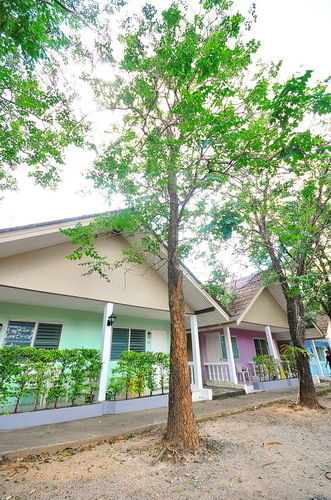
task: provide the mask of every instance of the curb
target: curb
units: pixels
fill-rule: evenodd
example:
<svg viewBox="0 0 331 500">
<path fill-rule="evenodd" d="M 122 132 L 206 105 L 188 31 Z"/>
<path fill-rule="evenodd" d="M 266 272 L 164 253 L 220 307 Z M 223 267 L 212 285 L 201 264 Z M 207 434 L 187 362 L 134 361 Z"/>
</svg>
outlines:
<svg viewBox="0 0 331 500">
<path fill-rule="evenodd" d="M 68 448 L 75 449 L 93 444 L 96 444 L 122 437 L 128 434 L 135 434 L 140 435 L 164 427 L 166 422 L 165 421 L 161 423 L 131 429 L 125 432 L 117 433 L 111 433 L 97 436 L 85 439 L 81 439 L 69 442 L 58 443 L 51 445 L 31 448 L 6 452 L 1 456 L 1 462 L 14 460 L 18 458 L 22 458 L 60 451 Z M 292 400 L 293 398 L 287 399 L 275 400 L 257 404 L 244 406 L 243 407 L 231 410 L 224 410 L 216 413 L 212 413 L 195 417 L 197 423 L 198 423 L 233 415 L 248 411 L 253 411 L 280 402 L 286 402 Z"/>
<path fill-rule="evenodd" d="M 73 441 L 67 441 L 62 443 L 19 450 L 6 452 L 0 457 L 0 464 L 6 462 L 21 458 L 36 456 L 46 453 L 50 453 L 60 451 L 67 448 L 74 449 L 113 440 L 129 434 L 133 434 L 140 435 L 164 427 L 166 422 L 165 421 L 160 423 L 130 429 L 125 432 L 111 433 Z M 260 403 L 243 406 L 232 410 L 225 410 L 215 413 L 205 414 L 207 415 L 196 416 L 196 420 L 198 423 L 233 415 L 239 414 L 248 411 L 253 411 L 270 406 L 276 403 L 287 403 L 294 400 L 292 395 L 291 397 L 275 399 Z M 331 387 L 327 387 L 316 391 L 320 395 L 331 393 Z"/>
<path fill-rule="evenodd" d="M 154 424 L 149 426 L 140 427 L 121 433 L 111 433 L 88 438 L 86 439 L 81 439 L 73 441 L 68 441 L 61 443 L 25 449 L 6 452 L 0 457 L 0 464 L 6 462 L 11 461 L 15 459 L 41 455 L 45 453 L 51 453 L 63 450 L 68 448 L 75 449 L 116 439 L 124 436 L 128 434 L 144 434 L 160 427 L 164 424 Z"/>
</svg>

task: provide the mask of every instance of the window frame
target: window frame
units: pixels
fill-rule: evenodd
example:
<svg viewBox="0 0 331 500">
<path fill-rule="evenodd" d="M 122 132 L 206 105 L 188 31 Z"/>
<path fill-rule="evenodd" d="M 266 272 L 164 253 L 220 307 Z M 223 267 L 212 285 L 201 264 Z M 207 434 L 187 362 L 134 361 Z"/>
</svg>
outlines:
<svg viewBox="0 0 331 500">
<path fill-rule="evenodd" d="M 147 333 L 148 333 L 147 329 L 143 328 L 130 327 L 126 326 L 114 326 L 116 327 L 112 327 L 112 336 L 110 354 L 110 362 L 116 362 L 120 360 L 120 358 L 116 359 L 112 359 L 112 355 L 113 337 L 113 333 L 114 329 L 118 328 L 119 329 L 125 329 L 129 330 L 128 343 L 128 349 L 126 349 L 126 352 L 127 351 L 131 350 L 129 349 L 131 341 L 131 330 L 140 330 L 145 332 L 145 350 L 141 352 L 147 352 Z M 131 351 L 134 352 L 138 352 L 136 351 Z M 123 353 L 125 350 L 122 351 Z"/>
<path fill-rule="evenodd" d="M 229 358 L 227 357 L 223 357 L 222 344 L 221 337 L 223 337 L 224 341 L 225 350 L 226 350 L 225 337 L 225 335 L 220 333 L 219 335 L 220 337 L 219 341 L 220 343 L 220 350 L 221 360 L 224 361 L 228 361 Z M 230 335 L 231 339 L 235 339 L 237 348 L 238 356 L 238 357 L 233 356 L 235 360 L 239 360 L 240 358 L 240 354 L 238 340 L 238 336 L 236 335 Z M 228 357 L 228 352 L 227 355 Z M 232 340 L 231 341 L 232 343 Z"/>
<path fill-rule="evenodd" d="M 315 345 L 318 360 L 323 363 L 323 362 L 325 363 L 326 362 L 326 358 L 325 351 L 327 348 L 323 346 L 319 346 Z M 319 354 L 320 353 L 322 353 L 322 360 Z"/>
<path fill-rule="evenodd" d="M 252 338 L 255 352 L 255 356 L 264 355 L 270 355 L 269 350 L 269 348 L 268 343 L 266 338 Z M 262 341 L 266 343 L 267 351 L 267 353 L 263 353 L 263 352 L 260 354 L 256 352 L 255 340 Z"/>
<path fill-rule="evenodd" d="M 33 332 L 31 339 L 30 345 L 26 347 L 34 347 L 34 343 L 36 338 L 39 323 L 46 324 L 50 324 L 61 325 L 61 331 L 59 343 L 58 350 L 61 348 L 60 346 L 62 338 L 62 335 L 64 324 L 65 323 L 57 321 L 37 320 L 28 319 L 8 318 L 4 325 L 4 332 L 2 336 L 0 344 L 0 348 L 4 348 L 5 341 L 8 327 L 9 327 L 10 322 L 19 322 L 34 323 L 34 327 Z"/>
</svg>

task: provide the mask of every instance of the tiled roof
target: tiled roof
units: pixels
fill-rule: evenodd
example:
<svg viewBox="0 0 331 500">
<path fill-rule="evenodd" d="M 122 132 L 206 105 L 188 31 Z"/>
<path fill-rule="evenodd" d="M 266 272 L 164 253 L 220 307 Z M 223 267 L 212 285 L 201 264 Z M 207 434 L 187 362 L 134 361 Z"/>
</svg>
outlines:
<svg viewBox="0 0 331 500">
<path fill-rule="evenodd" d="M 328 327 L 329 321 L 329 317 L 326 315 L 317 315 L 313 320 L 313 321 L 323 334 L 326 335 Z"/>
<path fill-rule="evenodd" d="M 252 301 L 260 289 L 264 287 L 261 277 L 258 273 L 254 275 L 250 275 L 231 282 L 228 287 L 229 291 L 237 293 L 237 297 L 230 303 L 228 307 L 230 315 L 230 322 L 235 321 L 239 319 L 239 318 L 249 305 Z"/>
</svg>

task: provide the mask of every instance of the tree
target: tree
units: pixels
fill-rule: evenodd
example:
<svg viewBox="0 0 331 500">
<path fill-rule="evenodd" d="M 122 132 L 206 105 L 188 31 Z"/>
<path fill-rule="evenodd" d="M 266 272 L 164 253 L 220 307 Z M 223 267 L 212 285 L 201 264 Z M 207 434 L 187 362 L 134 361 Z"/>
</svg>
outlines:
<svg viewBox="0 0 331 500">
<path fill-rule="evenodd" d="M 325 229 L 324 241 L 315 249 L 315 258 L 305 276 L 301 281 L 301 291 L 308 315 L 313 319 L 317 314 L 327 315 L 331 321 L 331 250 L 330 245 L 331 237 L 330 230 L 331 228 L 329 224 L 328 230 Z"/>
<path fill-rule="evenodd" d="M 59 180 L 58 168 L 63 162 L 63 152 L 68 144 L 82 145 L 85 126 L 77 121 L 72 110 L 73 94 L 67 89 L 58 85 L 57 80 L 58 64 L 51 55 L 61 50 L 67 50 L 73 43 L 73 36 L 70 32 L 69 27 L 75 30 L 96 21 L 97 9 L 94 0 L 83 1 L 79 0 L 5 0 L 0 3 L 0 125 L 1 129 L 0 144 L 0 189 L 14 188 L 16 184 L 14 172 L 17 167 L 26 165 L 38 184 L 49 185 Z"/>
<path fill-rule="evenodd" d="M 278 280 L 286 300 L 288 321 L 292 342 L 297 348 L 297 362 L 300 384 L 300 403 L 310 407 L 319 407 L 307 357 L 302 354 L 305 344 L 305 324 L 307 308 L 318 303 L 322 306 L 324 299 L 327 311 L 327 290 L 329 286 L 326 276 L 326 271 L 330 256 L 330 210 L 331 189 L 328 180 L 330 175 L 328 130 L 319 123 L 318 132 L 303 128 L 303 120 L 309 112 L 317 117 L 331 111 L 330 98 L 322 84 L 310 88 L 308 83 L 311 71 L 302 76 L 292 78 L 283 85 L 274 86 L 271 94 L 270 82 L 258 80 L 253 92 L 260 91 L 263 87 L 264 101 L 262 109 L 256 109 L 256 114 L 260 113 L 260 125 L 261 129 L 259 154 L 249 162 L 249 168 L 242 169 L 240 177 L 232 177 L 232 201 L 222 207 L 221 218 L 227 210 L 236 214 L 237 229 L 241 236 L 241 243 L 258 267 L 264 270 L 267 281 Z M 319 286 L 320 293 L 314 295 Z"/>
<path fill-rule="evenodd" d="M 199 217 L 208 202 L 208 190 L 224 180 L 226 173 L 235 167 L 250 148 L 251 134 L 241 110 L 240 96 L 243 92 L 243 76 L 258 45 L 255 41 L 243 42 L 241 36 L 243 17 L 230 11 L 231 2 L 223 0 L 200 1 L 200 13 L 188 16 L 186 2 L 175 2 L 167 9 L 159 13 L 150 4 L 144 7 L 141 14 L 124 20 L 119 38 L 123 56 L 111 69 L 112 81 L 92 80 L 92 84 L 103 108 L 122 112 L 119 125 L 113 128 L 111 140 L 99 157 L 90 175 L 97 187 L 124 194 L 129 209 L 119 214 L 103 218 L 87 227 L 80 227 L 66 232 L 78 246 L 70 258 L 79 259 L 87 256 L 88 273 L 96 271 L 104 277 L 111 266 L 97 253 L 93 245 L 93 234 L 104 231 L 142 231 L 145 235 L 140 246 L 125 254 L 123 259 L 141 261 L 143 251 L 157 253 L 161 240 L 167 243 L 168 288 L 171 329 L 171 355 L 168 422 L 165 439 L 174 446 L 185 449 L 196 449 L 200 444 L 194 420 L 188 370 L 182 274 L 179 259 L 188 253 L 194 240 L 188 241 L 187 230 L 194 225 L 195 236 L 199 228 Z M 115 267 L 123 262 L 111 263 Z"/>
</svg>

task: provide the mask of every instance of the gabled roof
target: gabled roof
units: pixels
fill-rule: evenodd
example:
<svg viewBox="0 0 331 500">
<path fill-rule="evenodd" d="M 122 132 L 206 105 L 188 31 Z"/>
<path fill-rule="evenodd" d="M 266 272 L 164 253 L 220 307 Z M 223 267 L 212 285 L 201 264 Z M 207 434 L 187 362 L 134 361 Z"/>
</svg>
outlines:
<svg viewBox="0 0 331 500">
<path fill-rule="evenodd" d="M 315 317 L 312 321 L 314 325 L 325 337 L 328 332 L 328 329 L 330 321 L 329 317 L 325 314 L 326 315 L 319 315 Z"/>
<path fill-rule="evenodd" d="M 236 298 L 229 304 L 228 308 L 230 317 L 228 322 L 236 322 L 240 320 L 240 319 L 256 299 L 263 289 L 264 285 L 261 278 L 259 274 L 254 274 L 256 275 L 252 275 L 240 278 L 231 282 L 227 288 L 232 292 L 236 293 Z"/>
<path fill-rule="evenodd" d="M 245 318 L 247 314 L 259 297 L 262 292 L 266 289 L 268 290 L 278 305 L 286 312 L 286 300 L 282 291 L 279 283 L 275 282 L 266 286 L 263 282 L 262 278 L 260 274 L 254 274 L 232 281 L 227 287 L 228 290 L 236 293 L 236 297 L 234 299 L 228 306 L 229 316 L 229 323 L 236 323 L 238 326 L 242 321 L 245 322 Z M 313 321 L 314 328 L 307 328 L 306 332 L 307 338 L 319 338 L 320 336 L 324 337 L 327 333 L 330 320 L 327 315 L 319 315 L 314 318 Z M 279 340 L 285 338 L 287 334 L 282 334 L 278 332 Z"/>
<path fill-rule="evenodd" d="M 60 231 L 60 228 L 68 228 L 78 223 L 87 224 L 97 217 L 105 213 L 97 213 L 83 216 L 63 219 L 29 225 L 0 229 L 0 259 L 5 257 L 48 247 L 69 241 L 69 238 Z M 184 296 L 185 302 L 195 311 L 199 311 L 198 320 L 199 326 L 211 325 L 218 325 L 229 319 L 229 315 L 202 287 L 198 279 L 183 265 L 182 268 L 184 276 L 183 282 Z M 167 282 L 167 265 L 160 266 L 160 262 L 156 259 L 154 255 L 146 253 L 146 260 L 151 267 Z M 144 235 L 138 234 L 133 236 L 124 232 L 121 234 L 130 244 L 138 240 Z M 161 252 L 165 257 L 166 249 L 161 246 Z"/>
</svg>

